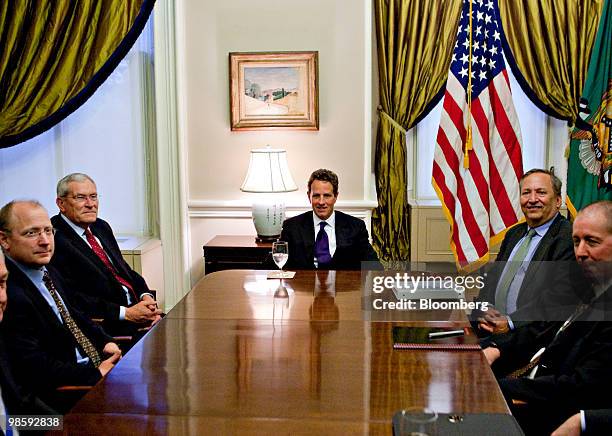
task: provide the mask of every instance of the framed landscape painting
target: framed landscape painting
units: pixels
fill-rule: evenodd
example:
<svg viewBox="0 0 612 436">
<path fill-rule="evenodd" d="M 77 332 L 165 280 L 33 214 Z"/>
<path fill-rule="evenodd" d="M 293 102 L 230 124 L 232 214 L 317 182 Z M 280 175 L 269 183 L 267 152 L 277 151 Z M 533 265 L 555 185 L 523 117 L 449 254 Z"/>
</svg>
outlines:
<svg viewBox="0 0 612 436">
<path fill-rule="evenodd" d="M 286 129 L 319 130 L 318 113 L 318 51 L 288 52 L 229 53 L 230 73 L 230 96 L 231 130 L 255 130 Z"/>
</svg>

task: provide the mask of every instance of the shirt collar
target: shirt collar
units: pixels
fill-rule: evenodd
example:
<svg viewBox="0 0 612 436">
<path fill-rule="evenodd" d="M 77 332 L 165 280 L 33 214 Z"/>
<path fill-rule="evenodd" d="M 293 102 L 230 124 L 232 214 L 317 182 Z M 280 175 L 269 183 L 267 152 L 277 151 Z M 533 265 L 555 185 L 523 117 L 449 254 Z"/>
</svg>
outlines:
<svg viewBox="0 0 612 436">
<path fill-rule="evenodd" d="M 553 218 L 537 227 L 533 228 L 539 237 L 543 237 L 547 232 L 556 218 L 559 213 L 557 212 Z M 528 226 L 528 230 L 532 228 Z"/>
<path fill-rule="evenodd" d="M 593 285 L 593 290 L 595 294 L 595 298 L 599 298 L 600 296 L 606 292 L 612 292 L 610 289 L 612 286 L 612 280 L 609 280 L 607 284 L 597 284 Z"/>
<path fill-rule="evenodd" d="M 327 220 L 321 220 L 316 214 L 313 210 L 313 214 L 314 228 L 319 227 L 320 223 L 323 221 L 325 221 L 332 229 L 335 228 L 335 211 L 332 211 L 332 213 L 329 218 L 325 219 Z"/>
<path fill-rule="evenodd" d="M 9 255 L 5 254 L 5 256 L 11 260 L 34 284 L 43 282 L 43 275 L 46 270 L 44 266 L 38 268 L 34 268 L 26 265 L 10 257 Z"/>
<path fill-rule="evenodd" d="M 86 230 L 80 227 L 75 224 L 68 218 L 65 215 L 61 214 L 60 215 L 64 220 L 73 230 L 78 235 L 82 237 L 85 235 Z"/>
</svg>

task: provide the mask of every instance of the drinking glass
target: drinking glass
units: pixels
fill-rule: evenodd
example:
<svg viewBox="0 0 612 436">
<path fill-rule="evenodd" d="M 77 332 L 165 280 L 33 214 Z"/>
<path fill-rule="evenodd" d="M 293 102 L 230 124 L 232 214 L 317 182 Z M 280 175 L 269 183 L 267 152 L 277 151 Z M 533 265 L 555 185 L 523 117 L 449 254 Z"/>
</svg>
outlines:
<svg viewBox="0 0 612 436">
<path fill-rule="evenodd" d="M 279 267 L 280 271 L 281 278 L 285 277 L 284 276 L 283 268 L 287 261 L 289 256 L 288 249 L 288 243 L 283 241 L 277 241 L 272 244 L 272 256 L 275 263 Z"/>
<path fill-rule="evenodd" d="M 400 429 L 399 434 L 403 436 L 437 436 L 437 424 L 438 414 L 433 410 L 426 408 L 409 408 L 401 411 L 400 418 Z"/>
</svg>

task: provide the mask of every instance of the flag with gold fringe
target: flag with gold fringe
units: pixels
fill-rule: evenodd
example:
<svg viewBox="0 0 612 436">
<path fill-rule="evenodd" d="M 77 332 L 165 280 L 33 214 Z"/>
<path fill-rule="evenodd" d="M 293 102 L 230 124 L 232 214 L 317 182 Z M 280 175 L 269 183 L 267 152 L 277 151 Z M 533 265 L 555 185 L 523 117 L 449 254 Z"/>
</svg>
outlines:
<svg viewBox="0 0 612 436">
<path fill-rule="evenodd" d="M 451 245 L 459 271 L 470 272 L 488 260 L 490 247 L 502 239 L 506 230 L 522 217 L 519 198 L 519 180 L 523 173 L 519 122 L 513 104 L 509 81 L 502 53 L 501 24 L 496 3 L 492 0 L 464 0 L 463 7 L 445 93 L 433 164 L 433 184 L 451 227 Z"/>
<path fill-rule="evenodd" d="M 591 55 L 585 83 L 580 101 L 579 116 L 571 133 L 568 163 L 567 186 L 567 205 L 572 216 L 576 215 L 579 210 L 591 203 L 601 199 L 612 199 L 612 23 L 612 0 L 606 0 L 603 7 L 597 34 Z"/>
</svg>

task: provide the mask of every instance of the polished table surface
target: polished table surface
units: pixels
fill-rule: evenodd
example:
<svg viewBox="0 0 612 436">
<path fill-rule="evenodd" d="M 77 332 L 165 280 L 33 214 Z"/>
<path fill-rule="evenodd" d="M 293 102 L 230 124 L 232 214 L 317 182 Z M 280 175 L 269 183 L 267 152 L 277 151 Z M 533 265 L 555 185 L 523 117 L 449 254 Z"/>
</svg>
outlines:
<svg viewBox="0 0 612 436">
<path fill-rule="evenodd" d="M 267 279 L 265 271 L 232 270 L 213 273 L 203 278 L 185 298 L 121 360 L 111 373 L 80 401 L 65 418 L 64 431 L 75 433 L 107 433 L 188 434 L 229 433 L 269 434 L 273 432 L 311 434 L 366 433 L 391 434 L 391 418 L 396 411 L 409 407 L 427 407 L 440 412 L 467 413 L 473 412 L 508 413 L 506 404 L 482 353 L 478 351 L 460 351 L 392 350 L 391 328 L 399 322 L 371 322 L 362 308 L 361 272 L 298 271 L 294 279 L 284 280 L 285 289 L 278 290 L 279 280 Z M 465 326 L 465 316 L 449 313 L 446 325 Z M 418 315 L 413 323 L 420 325 L 441 323 L 424 321 Z"/>
</svg>

